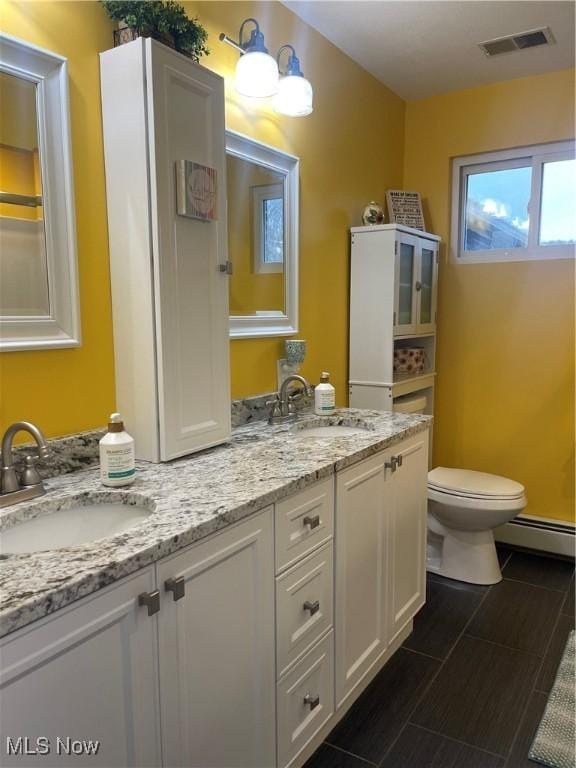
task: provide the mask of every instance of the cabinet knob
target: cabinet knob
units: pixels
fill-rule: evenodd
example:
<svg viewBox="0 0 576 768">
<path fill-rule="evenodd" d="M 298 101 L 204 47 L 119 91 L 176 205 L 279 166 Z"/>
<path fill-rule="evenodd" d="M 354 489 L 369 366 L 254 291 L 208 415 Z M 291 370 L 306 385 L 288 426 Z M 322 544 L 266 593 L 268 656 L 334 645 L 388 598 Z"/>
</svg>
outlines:
<svg viewBox="0 0 576 768">
<path fill-rule="evenodd" d="M 416 291 L 421 291 L 422 287 L 422 283 L 420 281 L 416 281 L 415 286 Z"/>
<path fill-rule="evenodd" d="M 181 577 L 167 579 L 164 584 L 165 591 L 172 592 L 174 601 L 178 601 L 185 596 L 185 580 L 183 576 L 179 576 Z"/>
<path fill-rule="evenodd" d="M 160 594 L 158 590 L 150 592 L 141 593 L 138 598 L 138 605 L 147 607 L 148 616 L 151 616 L 160 611 Z"/>
<path fill-rule="evenodd" d="M 305 516 L 303 519 L 303 525 L 307 526 L 311 529 L 317 528 L 320 524 L 320 515 L 315 515 L 313 516 Z"/>
<path fill-rule="evenodd" d="M 309 706 L 311 711 L 315 709 L 320 703 L 320 699 L 319 695 L 315 694 L 307 694 L 304 698 L 304 703 Z"/>
<path fill-rule="evenodd" d="M 318 600 L 313 601 L 308 601 L 304 602 L 303 606 L 303 610 L 309 611 L 311 616 L 312 616 L 320 610 L 320 604 Z"/>
</svg>

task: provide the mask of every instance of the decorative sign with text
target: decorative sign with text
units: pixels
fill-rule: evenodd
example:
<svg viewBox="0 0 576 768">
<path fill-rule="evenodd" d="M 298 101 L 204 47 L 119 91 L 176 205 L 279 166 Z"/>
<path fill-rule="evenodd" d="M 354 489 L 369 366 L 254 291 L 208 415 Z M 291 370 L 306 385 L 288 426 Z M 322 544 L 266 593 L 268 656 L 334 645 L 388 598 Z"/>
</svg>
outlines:
<svg viewBox="0 0 576 768">
<path fill-rule="evenodd" d="M 390 223 L 400 224 L 405 226 L 424 231 L 425 229 L 424 218 L 420 193 L 400 190 L 388 190 L 386 194 L 388 211 Z"/>
<path fill-rule="evenodd" d="M 181 216 L 198 219 L 205 221 L 211 221 L 217 218 L 216 204 L 217 198 L 217 173 L 215 169 L 186 160 L 178 160 L 176 164 L 177 213 Z"/>
</svg>

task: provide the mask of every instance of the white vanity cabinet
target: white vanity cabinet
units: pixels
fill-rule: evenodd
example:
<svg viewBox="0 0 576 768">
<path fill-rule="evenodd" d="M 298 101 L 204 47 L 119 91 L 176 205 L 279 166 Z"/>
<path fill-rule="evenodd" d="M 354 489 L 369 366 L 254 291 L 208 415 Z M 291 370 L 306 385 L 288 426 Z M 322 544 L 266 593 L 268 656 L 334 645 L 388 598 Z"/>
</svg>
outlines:
<svg viewBox="0 0 576 768">
<path fill-rule="evenodd" d="M 134 575 L 24 628 L 0 641 L 1 680 L 0 685 L 0 765 L 5 766 L 91 766 L 103 768 L 126 768 L 155 767 L 161 764 L 158 663 L 156 623 L 138 603 L 138 595 L 155 593 L 155 568 L 151 566 Z M 66 753 L 59 740 L 72 750 L 67 740 L 101 742 L 96 754 Z M 20 743 L 20 750 L 40 750 L 39 754 L 8 755 L 8 737 L 16 746 L 19 736 L 27 740 Z M 48 739 L 49 753 L 42 754 L 47 744 L 36 739 Z"/>
<path fill-rule="evenodd" d="M 386 468 L 390 453 L 383 452 L 337 473 L 336 490 L 336 628 L 336 702 L 339 707 L 387 648 L 386 603 L 386 577 L 388 534 L 388 516 L 391 505 L 391 488 Z"/>
<path fill-rule="evenodd" d="M 159 619 L 160 673 L 163 756 L 165 766 L 188 768 L 267 768 L 275 763 L 274 563 L 272 507 L 180 553 L 158 562 L 158 582 L 163 593 L 162 610 Z"/>
<path fill-rule="evenodd" d="M 356 696 L 380 661 L 403 633 L 411 628 L 411 620 L 425 602 L 426 491 L 428 435 L 425 431 L 338 473 L 336 499 L 336 617 L 336 705 L 340 707 Z"/>
<path fill-rule="evenodd" d="M 35 748 L 37 737 L 48 737 L 55 747 L 58 737 L 102 742 L 97 755 L 74 755 L 74 766 L 197 768 L 300 768 L 411 630 L 414 615 L 425 601 L 426 486 L 428 434 L 425 430 L 311 485 L 248 517 L 185 548 L 128 577 L 0 640 L 1 747 L 5 750 L 6 738 L 28 737 L 27 748 Z M 47 755 L 2 756 L 2 766 L 71 766 L 71 759 L 54 751 Z"/>
<path fill-rule="evenodd" d="M 427 491 L 428 451 L 429 441 L 427 432 L 423 432 L 401 443 L 390 452 L 390 470 L 391 502 L 388 509 L 387 621 L 388 629 L 388 645 L 392 644 L 397 637 L 425 603 L 426 595 L 426 568 Z"/>
<path fill-rule="evenodd" d="M 114 335 L 117 407 L 135 439 L 137 458 L 163 462 L 223 442 L 230 436 L 229 346 L 224 102 L 224 82 L 221 77 L 171 49 L 151 39 L 141 38 L 101 54 L 101 85 Z M 184 175 L 178 172 L 183 161 L 194 163 L 180 186 L 176 182 Z M 215 219 L 198 219 L 215 205 Z"/>
</svg>

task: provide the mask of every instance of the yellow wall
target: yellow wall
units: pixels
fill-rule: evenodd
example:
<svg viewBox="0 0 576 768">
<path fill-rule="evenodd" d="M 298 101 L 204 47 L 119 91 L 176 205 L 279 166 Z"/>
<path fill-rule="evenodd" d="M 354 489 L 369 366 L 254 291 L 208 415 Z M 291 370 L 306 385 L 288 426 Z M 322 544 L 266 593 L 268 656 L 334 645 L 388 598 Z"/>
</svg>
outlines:
<svg viewBox="0 0 576 768">
<path fill-rule="evenodd" d="M 301 288 L 299 337 L 310 340 L 303 373 L 316 382 L 322 369 L 331 371 L 341 405 L 346 403 L 348 275 L 349 225 L 358 224 L 366 201 L 383 198 L 386 187 L 401 185 L 405 103 L 277 2 L 185 3 L 189 15 L 198 14 L 209 32 L 212 54 L 201 62 L 227 77 L 227 126 L 301 157 L 301 227 L 300 244 Z M 52 437 L 104 424 L 114 405 L 114 377 L 100 105 L 98 52 L 111 47 L 113 26 L 98 2 L 0 2 L 2 30 L 68 57 L 69 64 L 83 343 L 78 350 L 7 353 L 1 356 L 0 430 L 16 418 L 28 418 L 40 424 Z M 286 41 L 295 44 L 305 72 L 314 85 L 317 99 L 312 116 L 300 120 L 275 115 L 269 106 L 255 105 L 235 95 L 231 80 L 238 54 L 217 39 L 222 30 L 235 37 L 243 19 L 255 15 L 261 23 L 269 49 L 274 53 Z M 231 344 L 232 392 L 234 398 L 275 389 L 277 358 L 284 356 L 282 339 L 238 340 Z"/>
<path fill-rule="evenodd" d="M 3 353 L 0 357 L 0 431 L 17 419 L 29 419 L 40 425 L 48 436 L 61 435 L 102 425 L 114 406 L 114 377 L 105 197 L 99 89 L 99 69 L 98 52 L 111 46 L 112 25 L 98 2 L 8 2 L 0 0 L 0 18 L 3 31 L 65 56 L 69 59 L 69 76 L 81 309 L 83 345 L 77 349 Z"/>
<path fill-rule="evenodd" d="M 435 447 L 435 464 L 471 468 L 501 474 L 521 481 L 526 487 L 529 501 L 528 514 L 567 520 L 574 519 L 574 261 L 568 260 L 470 265 L 451 265 L 447 260 L 450 225 L 450 157 L 574 137 L 574 71 L 563 71 L 446 94 L 407 104 L 404 188 L 418 190 L 426 200 L 427 225 L 445 239 L 440 274 Z"/>
<path fill-rule="evenodd" d="M 308 353 L 301 372 L 315 382 L 322 370 L 330 371 L 336 388 L 338 405 L 347 403 L 347 371 L 349 226 L 360 224 L 363 207 L 371 199 L 382 200 L 386 188 L 402 182 L 404 102 L 344 55 L 324 38 L 277 2 L 184 2 L 189 16 L 198 15 L 210 35 L 209 43 L 212 53 L 202 63 L 226 77 L 226 126 L 300 157 L 300 329 L 297 337 L 308 339 Z M 264 33 L 267 47 L 274 54 L 282 44 L 289 42 L 295 46 L 303 70 L 315 88 L 314 112 L 309 117 L 297 119 L 278 116 L 266 105 L 260 106 L 234 94 L 232 79 L 239 53 L 217 40 L 222 31 L 236 39 L 241 22 L 249 16 L 256 16 Z M 276 389 L 276 360 L 284 355 L 283 339 L 233 340 L 231 347 L 232 395 L 238 397 Z"/>
</svg>

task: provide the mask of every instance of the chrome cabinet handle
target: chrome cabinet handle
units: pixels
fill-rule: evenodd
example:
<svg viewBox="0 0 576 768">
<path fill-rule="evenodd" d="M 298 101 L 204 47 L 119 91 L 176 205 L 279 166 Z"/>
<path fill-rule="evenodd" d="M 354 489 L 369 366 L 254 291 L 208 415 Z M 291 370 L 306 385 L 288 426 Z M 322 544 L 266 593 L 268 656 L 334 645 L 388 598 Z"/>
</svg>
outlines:
<svg viewBox="0 0 576 768">
<path fill-rule="evenodd" d="M 219 272 L 224 273 L 228 275 L 232 275 L 233 273 L 233 265 L 231 261 L 227 260 L 226 262 L 218 265 L 218 268 Z"/>
<path fill-rule="evenodd" d="M 148 616 L 151 616 L 159 612 L 160 608 L 160 594 L 158 590 L 150 592 L 141 593 L 138 598 L 138 605 L 147 607 Z"/>
<path fill-rule="evenodd" d="M 320 515 L 315 515 L 313 516 L 305 516 L 303 519 L 303 525 L 307 526 L 311 529 L 317 528 L 320 524 Z"/>
<path fill-rule="evenodd" d="M 304 602 L 303 606 L 303 610 L 310 612 L 310 617 L 317 613 L 320 609 L 320 604 L 318 600 L 313 601 L 308 601 Z"/>
<path fill-rule="evenodd" d="M 395 472 L 398 468 L 402 466 L 403 460 L 402 454 L 397 456 L 392 456 L 390 462 L 385 462 L 385 469 L 391 469 L 392 472 Z"/>
<path fill-rule="evenodd" d="M 185 596 L 185 581 L 184 576 L 179 576 L 181 577 L 167 579 L 164 584 L 165 591 L 172 592 L 174 601 L 178 601 Z"/>
<path fill-rule="evenodd" d="M 320 699 L 319 695 L 315 694 L 307 694 L 304 698 L 304 703 L 309 706 L 311 711 L 315 709 L 320 703 Z"/>
</svg>

